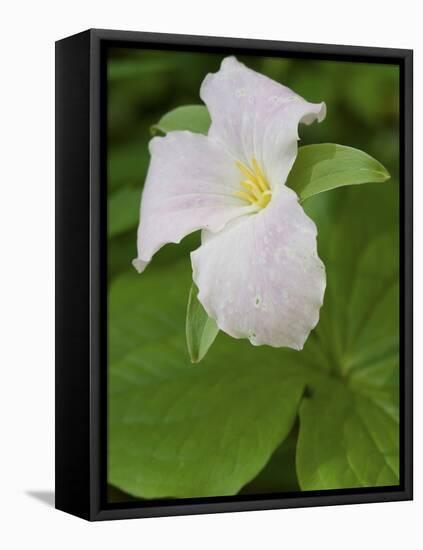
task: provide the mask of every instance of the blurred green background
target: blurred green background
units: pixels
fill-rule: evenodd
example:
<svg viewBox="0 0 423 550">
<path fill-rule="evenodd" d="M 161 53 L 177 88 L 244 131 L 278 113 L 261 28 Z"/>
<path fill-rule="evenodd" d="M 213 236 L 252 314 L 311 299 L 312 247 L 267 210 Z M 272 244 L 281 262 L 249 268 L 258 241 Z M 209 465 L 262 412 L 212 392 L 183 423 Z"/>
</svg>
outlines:
<svg viewBox="0 0 423 550">
<path fill-rule="evenodd" d="M 180 246 L 168 245 L 159 252 L 146 272 L 150 281 L 145 288 L 130 264 L 136 253 L 136 232 L 139 219 L 140 197 L 149 162 L 148 143 L 151 138 L 151 127 L 169 110 L 182 105 L 200 103 L 199 88 L 206 74 L 217 71 L 224 56 L 212 54 L 115 48 L 108 52 L 108 267 L 109 286 L 114 294 L 110 296 L 109 339 L 110 367 L 121 369 L 122 357 L 134 348 L 134 341 L 149 342 L 166 334 L 170 326 L 184 338 L 183 315 L 190 284 L 189 251 L 199 245 L 198 234 L 187 237 Z M 385 165 L 392 177 L 389 194 L 393 200 L 380 203 L 381 217 L 388 217 L 391 228 L 397 229 L 398 217 L 395 207 L 397 200 L 399 158 L 399 68 L 392 65 L 286 59 L 254 56 L 236 56 L 246 65 L 286 85 L 311 102 L 326 101 L 328 117 L 320 124 L 300 127 L 301 144 L 332 142 L 362 149 Z M 296 422 L 289 438 L 278 449 L 265 469 L 242 490 L 247 493 L 297 490 L 299 486 L 295 475 L 294 456 L 298 427 Z M 119 405 L 111 405 L 109 413 L 110 430 L 109 435 L 112 468 L 125 441 L 118 440 L 117 427 L 126 413 Z M 111 474 L 110 500 L 129 500 L 131 479 L 119 482 L 119 475 Z M 110 399 L 122 389 L 118 378 L 111 376 L 109 380 Z M 126 468 L 132 472 L 132 465 L 123 463 L 116 466 L 116 470 Z M 279 460 L 283 460 L 284 468 L 271 468 Z M 151 323 L 145 321 L 146 310 L 155 320 Z M 127 447 L 135 446 L 135 441 L 127 441 Z M 218 339 L 225 340 L 226 335 L 219 335 Z M 142 496 L 134 488 L 133 495 Z M 168 280 L 160 275 L 167 272 Z M 379 217 L 379 210 L 372 214 Z M 144 308 L 140 313 L 139 302 Z"/>
</svg>

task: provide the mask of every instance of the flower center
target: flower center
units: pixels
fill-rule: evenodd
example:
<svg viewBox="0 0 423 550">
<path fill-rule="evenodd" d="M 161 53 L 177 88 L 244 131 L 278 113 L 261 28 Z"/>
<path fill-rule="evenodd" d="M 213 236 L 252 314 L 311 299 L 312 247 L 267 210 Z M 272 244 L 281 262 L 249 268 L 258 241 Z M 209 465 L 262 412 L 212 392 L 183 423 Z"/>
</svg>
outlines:
<svg viewBox="0 0 423 550">
<path fill-rule="evenodd" d="M 254 157 L 251 162 L 251 169 L 237 160 L 236 165 L 246 179 L 242 180 L 240 184 L 243 189 L 234 193 L 236 196 L 261 209 L 267 206 L 272 196 L 272 192 L 269 184 L 259 164 Z"/>
</svg>

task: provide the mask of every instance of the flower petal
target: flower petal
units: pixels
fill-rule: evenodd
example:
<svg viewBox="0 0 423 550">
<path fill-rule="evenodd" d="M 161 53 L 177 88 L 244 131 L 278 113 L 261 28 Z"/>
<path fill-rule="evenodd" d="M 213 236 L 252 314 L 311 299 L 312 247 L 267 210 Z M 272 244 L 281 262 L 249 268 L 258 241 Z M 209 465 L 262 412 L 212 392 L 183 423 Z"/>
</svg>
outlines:
<svg viewBox="0 0 423 550">
<path fill-rule="evenodd" d="M 229 57 L 223 60 L 220 70 L 216 73 L 207 75 L 201 86 L 200 95 L 207 106 L 211 116 L 212 122 L 209 132 L 209 136 L 219 141 L 239 160 L 249 165 L 254 157 L 261 164 L 272 187 L 284 184 L 297 155 L 298 125 L 300 121 L 309 124 L 315 120 L 322 121 L 326 113 L 326 107 L 324 103 L 317 104 L 309 103 L 288 88 L 248 68 L 233 57 Z"/>
<path fill-rule="evenodd" d="M 233 221 L 222 232 L 213 235 L 206 231 L 201 246 L 191 254 L 194 281 L 199 289 L 198 297 L 209 316 L 215 319 L 220 329 L 236 338 L 247 338 L 255 345 L 265 344 L 276 347 L 286 346 L 296 349 L 302 348 L 310 332 L 317 324 L 325 290 L 326 282 L 324 266 L 317 254 L 315 224 L 305 213 L 292 190 L 284 186 L 277 190 L 268 206 L 257 214 Z"/>
<path fill-rule="evenodd" d="M 177 243 L 188 234 L 199 229 L 218 231 L 222 229 L 228 221 L 253 210 L 234 194 L 239 184 L 239 172 L 232 157 L 216 142 L 202 135 L 185 131 L 181 132 L 169 132 L 166 137 L 153 139 L 150 143 L 151 160 L 141 202 L 140 222 L 138 232 L 138 258 L 132 262 L 134 266 L 140 273 L 158 249 L 170 242 Z"/>
</svg>

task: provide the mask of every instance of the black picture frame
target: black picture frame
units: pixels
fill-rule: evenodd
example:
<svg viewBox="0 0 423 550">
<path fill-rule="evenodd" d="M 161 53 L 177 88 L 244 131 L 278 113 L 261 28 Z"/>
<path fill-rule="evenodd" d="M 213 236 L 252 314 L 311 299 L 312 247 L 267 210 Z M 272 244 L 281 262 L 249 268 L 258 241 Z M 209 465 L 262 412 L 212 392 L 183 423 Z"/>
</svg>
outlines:
<svg viewBox="0 0 423 550">
<path fill-rule="evenodd" d="M 407 500 L 412 499 L 412 142 L 412 74 L 413 54 L 411 50 L 162 34 L 92 29 L 56 42 L 56 508 L 89 520 L 99 520 L 329 505 Z M 107 467 L 107 290 L 106 248 L 107 204 L 105 51 L 112 46 L 246 54 L 277 55 L 298 58 L 354 61 L 398 64 L 400 68 L 400 166 L 401 180 L 400 203 L 401 317 L 400 342 L 401 370 L 400 379 L 401 401 L 400 409 L 401 467 L 400 485 L 396 487 L 344 490 L 315 491 L 296 494 L 170 500 L 107 504 L 105 490 Z"/>
</svg>

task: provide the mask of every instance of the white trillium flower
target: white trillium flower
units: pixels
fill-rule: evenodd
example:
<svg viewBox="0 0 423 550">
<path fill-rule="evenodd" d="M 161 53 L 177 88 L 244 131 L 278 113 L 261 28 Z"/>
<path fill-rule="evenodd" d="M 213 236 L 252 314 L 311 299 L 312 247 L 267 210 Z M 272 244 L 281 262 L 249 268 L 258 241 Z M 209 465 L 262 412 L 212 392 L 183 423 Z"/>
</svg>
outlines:
<svg viewBox="0 0 423 550">
<path fill-rule="evenodd" d="M 178 243 L 187 235 L 202 228 L 202 245 L 191 253 L 193 279 L 199 290 L 198 298 L 208 315 L 215 320 L 220 329 L 235 338 L 248 338 L 252 344 L 301 349 L 311 331 L 317 324 L 326 284 L 325 268 L 317 253 L 316 226 L 300 206 L 296 193 L 284 184 L 297 156 L 298 124 L 322 120 L 326 113 L 325 103 L 309 103 L 286 87 L 248 68 L 233 57 L 224 58 L 219 72 L 207 75 L 202 84 L 200 94 L 210 113 L 212 122 L 207 136 L 186 131 L 171 131 L 164 137 L 154 137 L 150 143 L 151 160 L 142 197 L 138 238 L 138 258 L 132 263 L 140 273 L 159 249 L 167 243 Z"/>
</svg>

